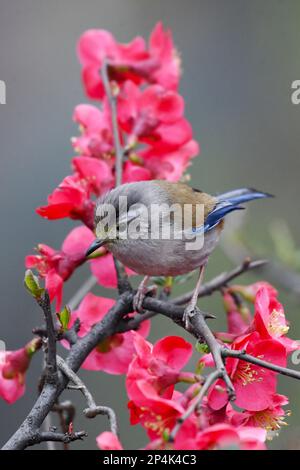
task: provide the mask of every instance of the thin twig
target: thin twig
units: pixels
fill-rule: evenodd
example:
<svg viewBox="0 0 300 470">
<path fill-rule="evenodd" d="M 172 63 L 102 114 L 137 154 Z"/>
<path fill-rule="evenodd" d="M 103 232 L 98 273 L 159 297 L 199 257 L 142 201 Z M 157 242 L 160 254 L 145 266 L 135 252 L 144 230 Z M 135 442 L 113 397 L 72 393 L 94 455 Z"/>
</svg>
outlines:
<svg viewBox="0 0 300 470">
<path fill-rule="evenodd" d="M 300 380 L 300 371 L 298 371 L 284 367 L 262 360 L 258 358 L 245 353 L 244 351 L 240 351 L 232 350 L 226 348 L 222 348 L 222 356 L 226 358 L 227 357 L 231 357 L 239 359 L 243 361 L 257 365 L 263 368 L 271 370 L 282 375 L 286 376 Z"/>
<path fill-rule="evenodd" d="M 269 262 L 266 260 L 261 260 L 251 261 L 250 258 L 245 258 L 243 262 L 238 266 L 232 270 L 227 272 L 224 272 L 214 278 L 210 281 L 203 284 L 200 288 L 198 298 L 210 295 L 221 288 L 225 286 L 231 281 L 242 274 L 251 270 L 258 269 L 266 265 Z M 193 291 L 179 296 L 172 300 L 173 303 L 177 305 L 183 305 L 187 303 L 192 299 Z"/>
<path fill-rule="evenodd" d="M 28 447 L 42 442 L 47 442 L 49 441 L 66 443 L 66 444 L 77 440 L 81 440 L 88 435 L 85 431 L 74 432 L 70 433 L 60 433 L 53 431 L 49 431 L 47 432 L 42 432 L 38 433 L 34 436 L 31 439 L 28 443 Z"/>
<path fill-rule="evenodd" d="M 88 408 L 84 410 L 85 416 L 89 418 L 93 418 L 99 414 L 107 416 L 109 421 L 111 432 L 117 435 L 118 431 L 117 421 L 115 413 L 112 408 L 105 406 L 98 406 L 95 401 L 91 393 L 83 382 L 78 376 L 67 364 L 60 356 L 57 356 L 57 363 L 59 368 L 66 376 L 76 387 L 76 389 L 81 391 L 85 398 L 88 405 Z"/>
<path fill-rule="evenodd" d="M 206 394 L 211 386 L 220 376 L 220 371 L 216 370 L 209 375 L 207 377 L 202 387 L 201 388 L 199 393 L 192 402 L 191 404 L 184 414 L 179 417 L 176 424 L 172 430 L 169 437 L 169 442 L 174 442 L 176 436 L 182 425 L 199 406 L 202 402 Z"/>
<path fill-rule="evenodd" d="M 116 172 L 116 186 L 121 185 L 122 181 L 123 151 L 120 140 L 120 136 L 118 123 L 117 116 L 117 98 L 116 94 L 112 91 L 111 84 L 109 79 L 108 64 L 106 60 L 104 60 L 101 71 L 102 78 L 105 91 L 110 105 L 112 125 L 116 158 L 116 162 L 115 166 Z"/>
<path fill-rule="evenodd" d="M 214 360 L 215 365 L 220 377 L 225 381 L 226 387 L 229 399 L 234 401 L 235 397 L 235 390 L 231 380 L 226 370 L 222 354 L 222 347 L 215 337 L 206 323 L 205 319 L 201 311 L 196 307 L 189 316 L 189 321 L 197 335 L 199 340 L 205 341 L 209 348 L 211 353 Z"/>
</svg>

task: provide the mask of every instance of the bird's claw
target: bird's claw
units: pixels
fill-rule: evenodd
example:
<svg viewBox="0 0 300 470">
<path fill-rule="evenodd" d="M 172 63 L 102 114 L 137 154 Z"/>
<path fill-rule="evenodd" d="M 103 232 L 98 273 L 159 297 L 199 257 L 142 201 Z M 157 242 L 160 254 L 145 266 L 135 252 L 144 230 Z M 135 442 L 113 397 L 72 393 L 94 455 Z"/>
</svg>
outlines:
<svg viewBox="0 0 300 470">
<path fill-rule="evenodd" d="M 133 299 L 133 310 L 139 313 L 144 313 L 144 310 L 142 306 L 144 300 L 146 296 L 155 296 L 157 291 L 157 286 L 153 285 L 153 286 L 146 287 L 142 286 L 141 288 L 139 287 Z"/>
<path fill-rule="evenodd" d="M 184 311 L 183 317 L 183 321 L 185 328 L 186 329 L 188 330 L 190 325 L 190 321 L 192 317 L 196 314 L 200 312 L 200 311 L 197 306 L 195 306 L 188 304 L 190 305 L 187 305 Z"/>
</svg>

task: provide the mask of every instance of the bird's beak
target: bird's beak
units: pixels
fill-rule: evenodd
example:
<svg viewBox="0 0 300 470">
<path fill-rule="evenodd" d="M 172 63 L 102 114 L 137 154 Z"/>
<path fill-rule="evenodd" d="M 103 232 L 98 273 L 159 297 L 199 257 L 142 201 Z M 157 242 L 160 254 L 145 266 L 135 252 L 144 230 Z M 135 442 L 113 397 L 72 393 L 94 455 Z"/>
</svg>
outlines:
<svg viewBox="0 0 300 470">
<path fill-rule="evenodd" d="M 106 241 L 105 240 L 95 239 L 86 252 L 85 255 L 87 257 L 99 248 L 104 245 Z"/>
</svg>

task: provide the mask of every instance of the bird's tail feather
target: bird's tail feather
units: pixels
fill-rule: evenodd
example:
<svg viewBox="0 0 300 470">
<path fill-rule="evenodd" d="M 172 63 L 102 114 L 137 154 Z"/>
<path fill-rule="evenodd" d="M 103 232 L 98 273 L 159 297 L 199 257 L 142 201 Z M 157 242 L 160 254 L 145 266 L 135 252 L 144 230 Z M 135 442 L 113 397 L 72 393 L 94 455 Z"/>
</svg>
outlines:
<svg viewBox="0 0 300 470">
<path fill-rule="evenodd" d="M 262 198 L 273 197 L 272 195 L 267 193 L 258 191 L 254 189 L 248 188 L 241 188 L 221 194 L 217 196 L 218 201 L 215 207 L 208 215 L 205 222 L 204 227 L 204 231 L 206 232 L 210 230 L 218 224 L 226 215 L 235 210 L 244 209 L 240 204 L 246 202 L 253 200 Z"/>
<path fill-rule="evenodd" d="M 256 189 L 250 188 L 241 188 L 218 195 L 217 196 L 218 201 L 226 201 L 234 205 L 236 205 L 253 200 L 263 198 L 273 197 L 271 194 L 255 190 Z"/>
</svg>

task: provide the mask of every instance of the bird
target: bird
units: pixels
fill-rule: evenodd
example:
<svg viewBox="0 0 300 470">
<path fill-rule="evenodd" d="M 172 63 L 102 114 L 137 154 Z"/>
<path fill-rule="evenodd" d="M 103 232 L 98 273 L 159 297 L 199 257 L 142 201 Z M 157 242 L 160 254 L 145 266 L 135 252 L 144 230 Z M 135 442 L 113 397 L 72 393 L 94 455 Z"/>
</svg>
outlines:
<svg viewBox="0 0 300 470">
<path fill-rule="evenodd" d="M 151 276 L 178 276 L 199 269 L 199 277 L 191 299 L 185 310 L 185 320 L 197 307 L 198 293 L 203 280 L 204 271 L 210 256 L 218 244 L 224 225 L 224 219 L 233 211 L 244 209 L 241 204 L 257 199 L 272 197 L 269 193 L 259 191 L 252 188 L 240 188 L 214 196 L 181 182 L 171 182 L 164 180 L 152 180 L 127 183 L 118 186 L 100 197 L 96 204 L 95 217 L 95 228 L 96 238 L 85 254 L 88 257 L 104 244 L 117 260 L 144 278 L 139 286 L 132 305 L 136 311 L 141 312 L 144 298 L 147 293 L 147 285 Z M 177 215 L 181 213 L 181 218 Z"/>
</svg>

